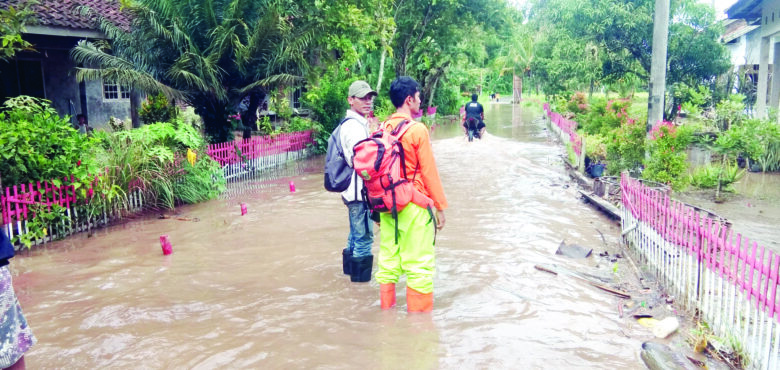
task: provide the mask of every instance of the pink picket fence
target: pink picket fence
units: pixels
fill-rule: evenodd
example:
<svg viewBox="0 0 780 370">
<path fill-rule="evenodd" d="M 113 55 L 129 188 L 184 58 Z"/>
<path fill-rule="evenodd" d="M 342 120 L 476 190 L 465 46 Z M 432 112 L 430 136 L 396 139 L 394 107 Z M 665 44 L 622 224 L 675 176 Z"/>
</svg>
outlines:
<svg viewBox="0 0 780 370">
<path fill-rule="evenodd" d="M 48 181 L 27 184 L 15 185 L 10 187 L 6 187 L 4 192 L 0 196 L 0 206 L 2 210 L 2 220 L 4 225 L 20 220 L 26 220 L 30 217 L 35 217 L 31 207 L 39 204 L 45 207 L 48 212 L 54 204 L 64 207 L 69 207 L 76 202 L 76 197 L 75 188 L 71 183 L 71 179 L 63 179 L 62 185 L 57 186 Z"/>
<path fill-rule="evenodd" d="M 207 151 L 208 155 L 222 165 L 226 179 L 231 180 L 243 179 L 253 176 L 254 173 L 279 165 L 288 161 L 301 158 L 307 155 L 307 151 L 314 142 L 314 133 L 310 130 L 305 131 L 255 137 L 228 142 L 209 145 Z"/>
<path fill-rule="evenodd" d="M 583 154 L 583 145 L 581 136 L 577 134 L 576 130 L 578 125 L 577 122 L 567 119 L 558 113 L 551 111 L 548 103 L 544 103 L 543 108 L 550 121 L 557 127 L 557 131 L 571 143 L 573 151 L 574 151 L 579 159 Z"/>
<path fill-rule="evenodd" d="M 29 232 L 27 223 L 36 217 L 35 209 L 44 209 L 48 212 L 56 205 L 64 208 L 70 223 L 59 228 L 57 232 L 52 231 L 44 238 L 34 241 L 34 244 L 44 243 L 66 234 L 70 234 L 105 224 L 122 217 L 124 213 L 140 211 L 144 207 L 143 189 L 139 186 L 131 184 L 122 203 L 109 206 L 96 215 L 87 215 L 81 204 L 77 205 L 76 187 L 72 183 L 72 177 L 64 179 L 57 185 L 52 181 L 40 181 L 35 183 L 15 185 L 7 187 L 0 194 L 0 210 L 3 230 L 12 238 Z M 230 178 L 235 177 L 236 171 L 244 174 L 250 165 L 253 170 L 262 170 L 306 155 L 305 151 L 314 141 L 313 132 L 309 131 L 285 133 L 272 136 L 254 137 L 250 139 L 210 145 L 207 154 L 221 164 L 226 177 Z M 178 171 L 182 158 L 177 158 L 169 170 Z M 88 199 L 93 192 L 91 188 L 86 190 Z"/>
<path fill-rule="evenodd" d="M 728 223 L 703 213 L 694 207 L 672 199 L 665 193 L 649 187 L 623 173 L 621 177 L 621 186 L 623 210 L 622 229 L 630 247 L 653 272 L 668 292 L 689 309 L 699 311 L 704 319 L 716 333 L 724 338 L 735 337 L 747 350 L 751 362 L 759 368 L 779 368 L 778 356 L 780 341 L 780 304 L 778 300 L 778 279 L 780 268 L 780 255 L 733 231 Z"/>
<path fill-rule="evenodd" d="M 274 135 L 260 136 L 230 142 L 208 145 L 207 154 L 223 166 L 257 158 L 295 151 L 303 150 L 310 144 L 314 143 L 313 131 L 309 130 L 300 132 L 284 133 Z"/>
</svg>

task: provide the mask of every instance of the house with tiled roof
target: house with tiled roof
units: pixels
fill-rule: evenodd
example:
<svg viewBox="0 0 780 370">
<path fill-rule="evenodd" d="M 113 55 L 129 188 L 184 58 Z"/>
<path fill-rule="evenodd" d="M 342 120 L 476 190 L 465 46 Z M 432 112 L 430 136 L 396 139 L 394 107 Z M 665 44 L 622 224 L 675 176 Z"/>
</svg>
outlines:
<svg viewBox="0 0 780 370">
<path fill-rule="evenodd" d="M 76 66 L 70 57 L 70 51 L 80 39 L 106 39 L 105 35 L 96 27 L 96 20 L 82 15 L 76 8 L 81 5 L 89 6 L 106 19 L 122 27 L 129 27 L 129 19 L 119 10 L 119 2 L 114 0 L 37 0 L 37 4 L 31 6 L 36 15 L 34 23 L 26 26 L 26 32 L 21 36 L 33 45 L 34 51 L 19 52 L 14 58 L 6 62 L 0 61 L 0 101 L 19 95 L 28 95 L 48 99 L 61 115 L 70 115 L 74 121 L 77 114 L 85 114 L 91 126 L 96 127 L 104 126 L 112 116 L 124 120 L 130 118 L 130 92 L 118 85 L 102 81 L 91 81 L 77 82 L 75 75 Z M 0 0 L 0 9 L 18 5 L 26 0 Z"/>
</svg>

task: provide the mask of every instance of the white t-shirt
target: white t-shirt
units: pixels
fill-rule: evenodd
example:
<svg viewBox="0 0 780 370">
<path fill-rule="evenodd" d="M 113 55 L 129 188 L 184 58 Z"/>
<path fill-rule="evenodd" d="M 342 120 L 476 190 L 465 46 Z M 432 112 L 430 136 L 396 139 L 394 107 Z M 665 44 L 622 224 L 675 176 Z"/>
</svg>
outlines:
<svg viewBox="0 0 780 370">
<path fill-rule="evenodd" d="M 353 166 L 352 159 L 354 154 L 353 149 L 354 145 L 358 142 L 368 137 L 369 133 L 368 123 L 367 119 L 351 109 L 346 111 L 345 118 L 349 118 L 341 124 L 340 137 L 342 145 L 342 150 L 348 165 Z M 361 193 L 363 185 L 363 180 L 353 172 L 351 182 L 347 190 L 343 191 L 341 194 L 345 202 L 351 202 L 362 199 Z"/>
</svg>

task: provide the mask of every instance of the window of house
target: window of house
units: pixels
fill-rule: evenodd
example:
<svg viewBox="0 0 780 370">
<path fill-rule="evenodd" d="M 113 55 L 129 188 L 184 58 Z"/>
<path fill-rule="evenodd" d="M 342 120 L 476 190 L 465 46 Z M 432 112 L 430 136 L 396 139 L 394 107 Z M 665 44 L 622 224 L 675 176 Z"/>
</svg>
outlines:
<svg viewBox="0 0 780 370">
<path fill-rule="evenodd" d="M 130 90 L 127 88 L 122 86 L 115 83 L 108 82 L 104 82 L 103 87 L 103 92 L 104 100 L 126 100 L 130 99 Z"/>
<path fill-rule="evenodd" d="M 291 98 L 292 107 L 298 109 L 300 109 L 302 106 L 300 99 L 303 94 L 307 91 L 305 87 L 299 87 L 294 90 L 292 94 L 292 100 Z"/>
</svg>

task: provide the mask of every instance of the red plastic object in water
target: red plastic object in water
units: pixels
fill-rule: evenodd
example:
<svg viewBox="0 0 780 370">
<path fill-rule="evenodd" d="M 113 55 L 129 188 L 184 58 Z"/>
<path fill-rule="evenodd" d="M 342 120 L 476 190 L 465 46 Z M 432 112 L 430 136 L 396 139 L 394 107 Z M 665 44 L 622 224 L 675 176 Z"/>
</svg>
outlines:
<svg viewBox="0 0 780 370">
<path fill-rule="evenodd" d="M 242 216 L 247 214 L 247 207 L 245 203 L 241 203 L 241 214 Z"/>
<path fill-rule="evenodd" d="M 169 240 L 168 235 L 161 235 L 160 238 L 161 247 L 164 255 L 170 255 L 172 252 L 172 246 Z"/>
<path fill-rule="evenodd" d="M 290 181 L 289 185 L 290 191 L 291 192 L 293 192 L 297 191 L 295 189 L 295 185 L 293 181 Z"/>
</svg>

